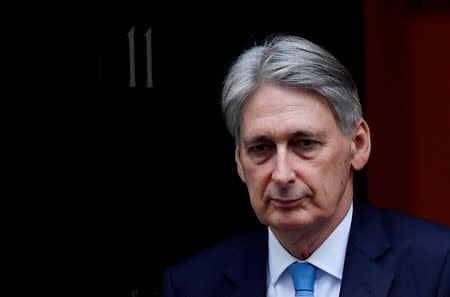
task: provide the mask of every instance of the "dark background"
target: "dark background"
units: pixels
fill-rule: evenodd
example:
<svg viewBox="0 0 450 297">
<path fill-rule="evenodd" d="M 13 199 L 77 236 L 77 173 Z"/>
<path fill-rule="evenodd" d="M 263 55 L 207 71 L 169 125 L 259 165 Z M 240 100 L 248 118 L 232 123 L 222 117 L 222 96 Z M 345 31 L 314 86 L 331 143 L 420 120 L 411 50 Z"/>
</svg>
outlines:
<svg viewBox="0 0 450 297">
<path fill-rule="evenodd" d="M 5 83 L 16 99 L 7 102 L 5 124 L 7 136 L 7 175 L 2 221 L 2 252 L 14 270 L 4 269 L 27 284 L 28 289 L 56 287 L 64 292 L 80 291 L 98 296 L 158 296 L 162 274 L 165 268 L 210 245 L 258 225 L 250 205 L 246 189 L 237 175 L 234 159 L 234 142 L 227 131 L 220 112 L 219 102 L 223 78 L 232 62 L 243 50 L 263 41 L 269 34 L 284 33 L 302 36 L 326 48 L 342 62 L 354 76 L 364 107 L 363 1 L 339 3 L 324 1 L 243 5 L 237 2 L 225 2 L 199 6 L 191 3 L 123 2 L 106 4 L 51 7 L 56 13 L 45 13 L 47 7 L 38 6 L 16 15 L 23 21 L 9 33 L 18 44 L 7 52 L 20 57 L 19 65 L 9 59 L 7 70 L 11 83 Z M 127 33 L 135 26 L 136 66 L 136 88 L 129 87 L 129 58 Z M 146 88 L 145 32 L 152 27 L 153 88 Z M 364 171 L 357 175 L 356 190 L 359 199 L 366 199 L 366 180 Z"/>
</svg>

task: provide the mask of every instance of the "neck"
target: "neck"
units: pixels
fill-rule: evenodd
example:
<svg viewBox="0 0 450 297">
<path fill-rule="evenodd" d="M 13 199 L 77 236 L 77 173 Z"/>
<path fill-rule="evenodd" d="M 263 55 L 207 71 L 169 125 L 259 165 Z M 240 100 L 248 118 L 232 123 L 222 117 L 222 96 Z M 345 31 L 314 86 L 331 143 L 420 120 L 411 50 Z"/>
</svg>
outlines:
<svg viewBox="0 0 450 297">
<path fill-rule="evenodd" d="M 329 236 L 341 222 L 344 218 L 349 210 L 352 200 L 353 194 L 352 187 L 350 192 L 346 193 L 348 198 L 342 200 L 339 204 L 332 217 L 317 222 L 312 226 L 300 227 L 295 230 L 280 230 L 270 227 L 275 236 L 287 251 L 299 260 L 304 260 L 310 257 L 315 251 Z"/>
</svg>

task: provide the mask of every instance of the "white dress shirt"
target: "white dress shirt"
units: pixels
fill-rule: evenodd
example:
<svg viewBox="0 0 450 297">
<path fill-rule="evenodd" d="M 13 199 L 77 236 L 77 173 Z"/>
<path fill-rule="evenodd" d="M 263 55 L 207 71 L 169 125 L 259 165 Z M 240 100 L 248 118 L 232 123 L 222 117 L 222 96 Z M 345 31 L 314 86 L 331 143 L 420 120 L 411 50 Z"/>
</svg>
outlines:
<svg viewBox="0 0 450 297">
<path fill-rule="evenodd" d="M 295 262 L 308 262 L 316 267 L 316 276 L 314 286 L 314 297 L 339 297 L 346 250 L 351 223 L 353 210 L 353 202 L 346 215 L 342 221 L 322 244 L 317 249 L 311 256 L 304 261 L 300 261 L 289 253 L 280 243 L 269 228 L 268 244 L 269 250 L 268 254 L 267 275 L 267 297 L 291 297 L 295 296 L 295 292 L 292 280 L 287 268 L 290 265 Z"/>
</svg>

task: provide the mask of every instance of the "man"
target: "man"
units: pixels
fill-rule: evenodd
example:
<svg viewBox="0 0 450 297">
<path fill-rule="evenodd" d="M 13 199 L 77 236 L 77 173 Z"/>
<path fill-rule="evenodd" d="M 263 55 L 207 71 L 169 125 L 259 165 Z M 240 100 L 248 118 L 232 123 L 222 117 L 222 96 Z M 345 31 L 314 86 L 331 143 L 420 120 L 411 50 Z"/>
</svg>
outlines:
<svg viewBox="0 0 450 297">
<path fill-rule="evenodd" d="M 334 297 L 343 296 L 450 296 L 450 232 L 448 228 L 389 211 L 376 210 L 365 203 L 353 201 L 353 173 L 365 166 L 370 154 L 370 133 L 368 125 L 363 119 L 355 84 L 346 69 L 329 53 L 320 47 L 300 38 L 289 36 L 277 36 L 264 44 L 245 51 L 232 66 L 224 84 L 222 107 L 228 128 L 236 142 L 236 161 L 239 176 L 247 186 L 252 206 L 260 222 L 268 227 L 236 237 L 206 250 L 167 270 L 164 278 L 163 296 L 267 296 L 271 297 L 298 296 Z"/>
</svg>

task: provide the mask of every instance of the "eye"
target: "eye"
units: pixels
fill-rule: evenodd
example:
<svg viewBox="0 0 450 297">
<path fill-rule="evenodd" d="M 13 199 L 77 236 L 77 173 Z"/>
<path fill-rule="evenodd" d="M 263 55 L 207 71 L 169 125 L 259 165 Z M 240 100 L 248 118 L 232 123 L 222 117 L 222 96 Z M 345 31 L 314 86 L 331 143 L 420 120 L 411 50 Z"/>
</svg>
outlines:
<svg viewBox="0 0 450 297">
<path fill-rule="evenodd" d="M 261 162 L 268 159 L 273 153 L 275 148 L 273 144 L 271 143 L 257 143 L 249 147 L 247 151 L 250 158 L 255 162 Z"/>
<path fill-rule="evenodd" d="M 314 151 L 318 144 L 318 142 L 310 139 L 299 139 L 295 141 L 294 144 L 295 149 L 301 152 L 305 152 L 303 153 Z"/>
<path fill-rule="evenodd" d="M 313 146 L 316 142 L 312 140 L 306 139 L 302 139 L 304 140 L 300 140 L 299 143 L 302 146 L 306 148 L 309 148 Z"/>
<path fill-rule="evenodd" d="M 258 153 L 256 154 L 262 153 L 269 150 L 271 148 L 266 144 L 259 144 L 257 145 L 256 145 L 250 148 L 250 152 L 253 153 Z"/>
</svg>

